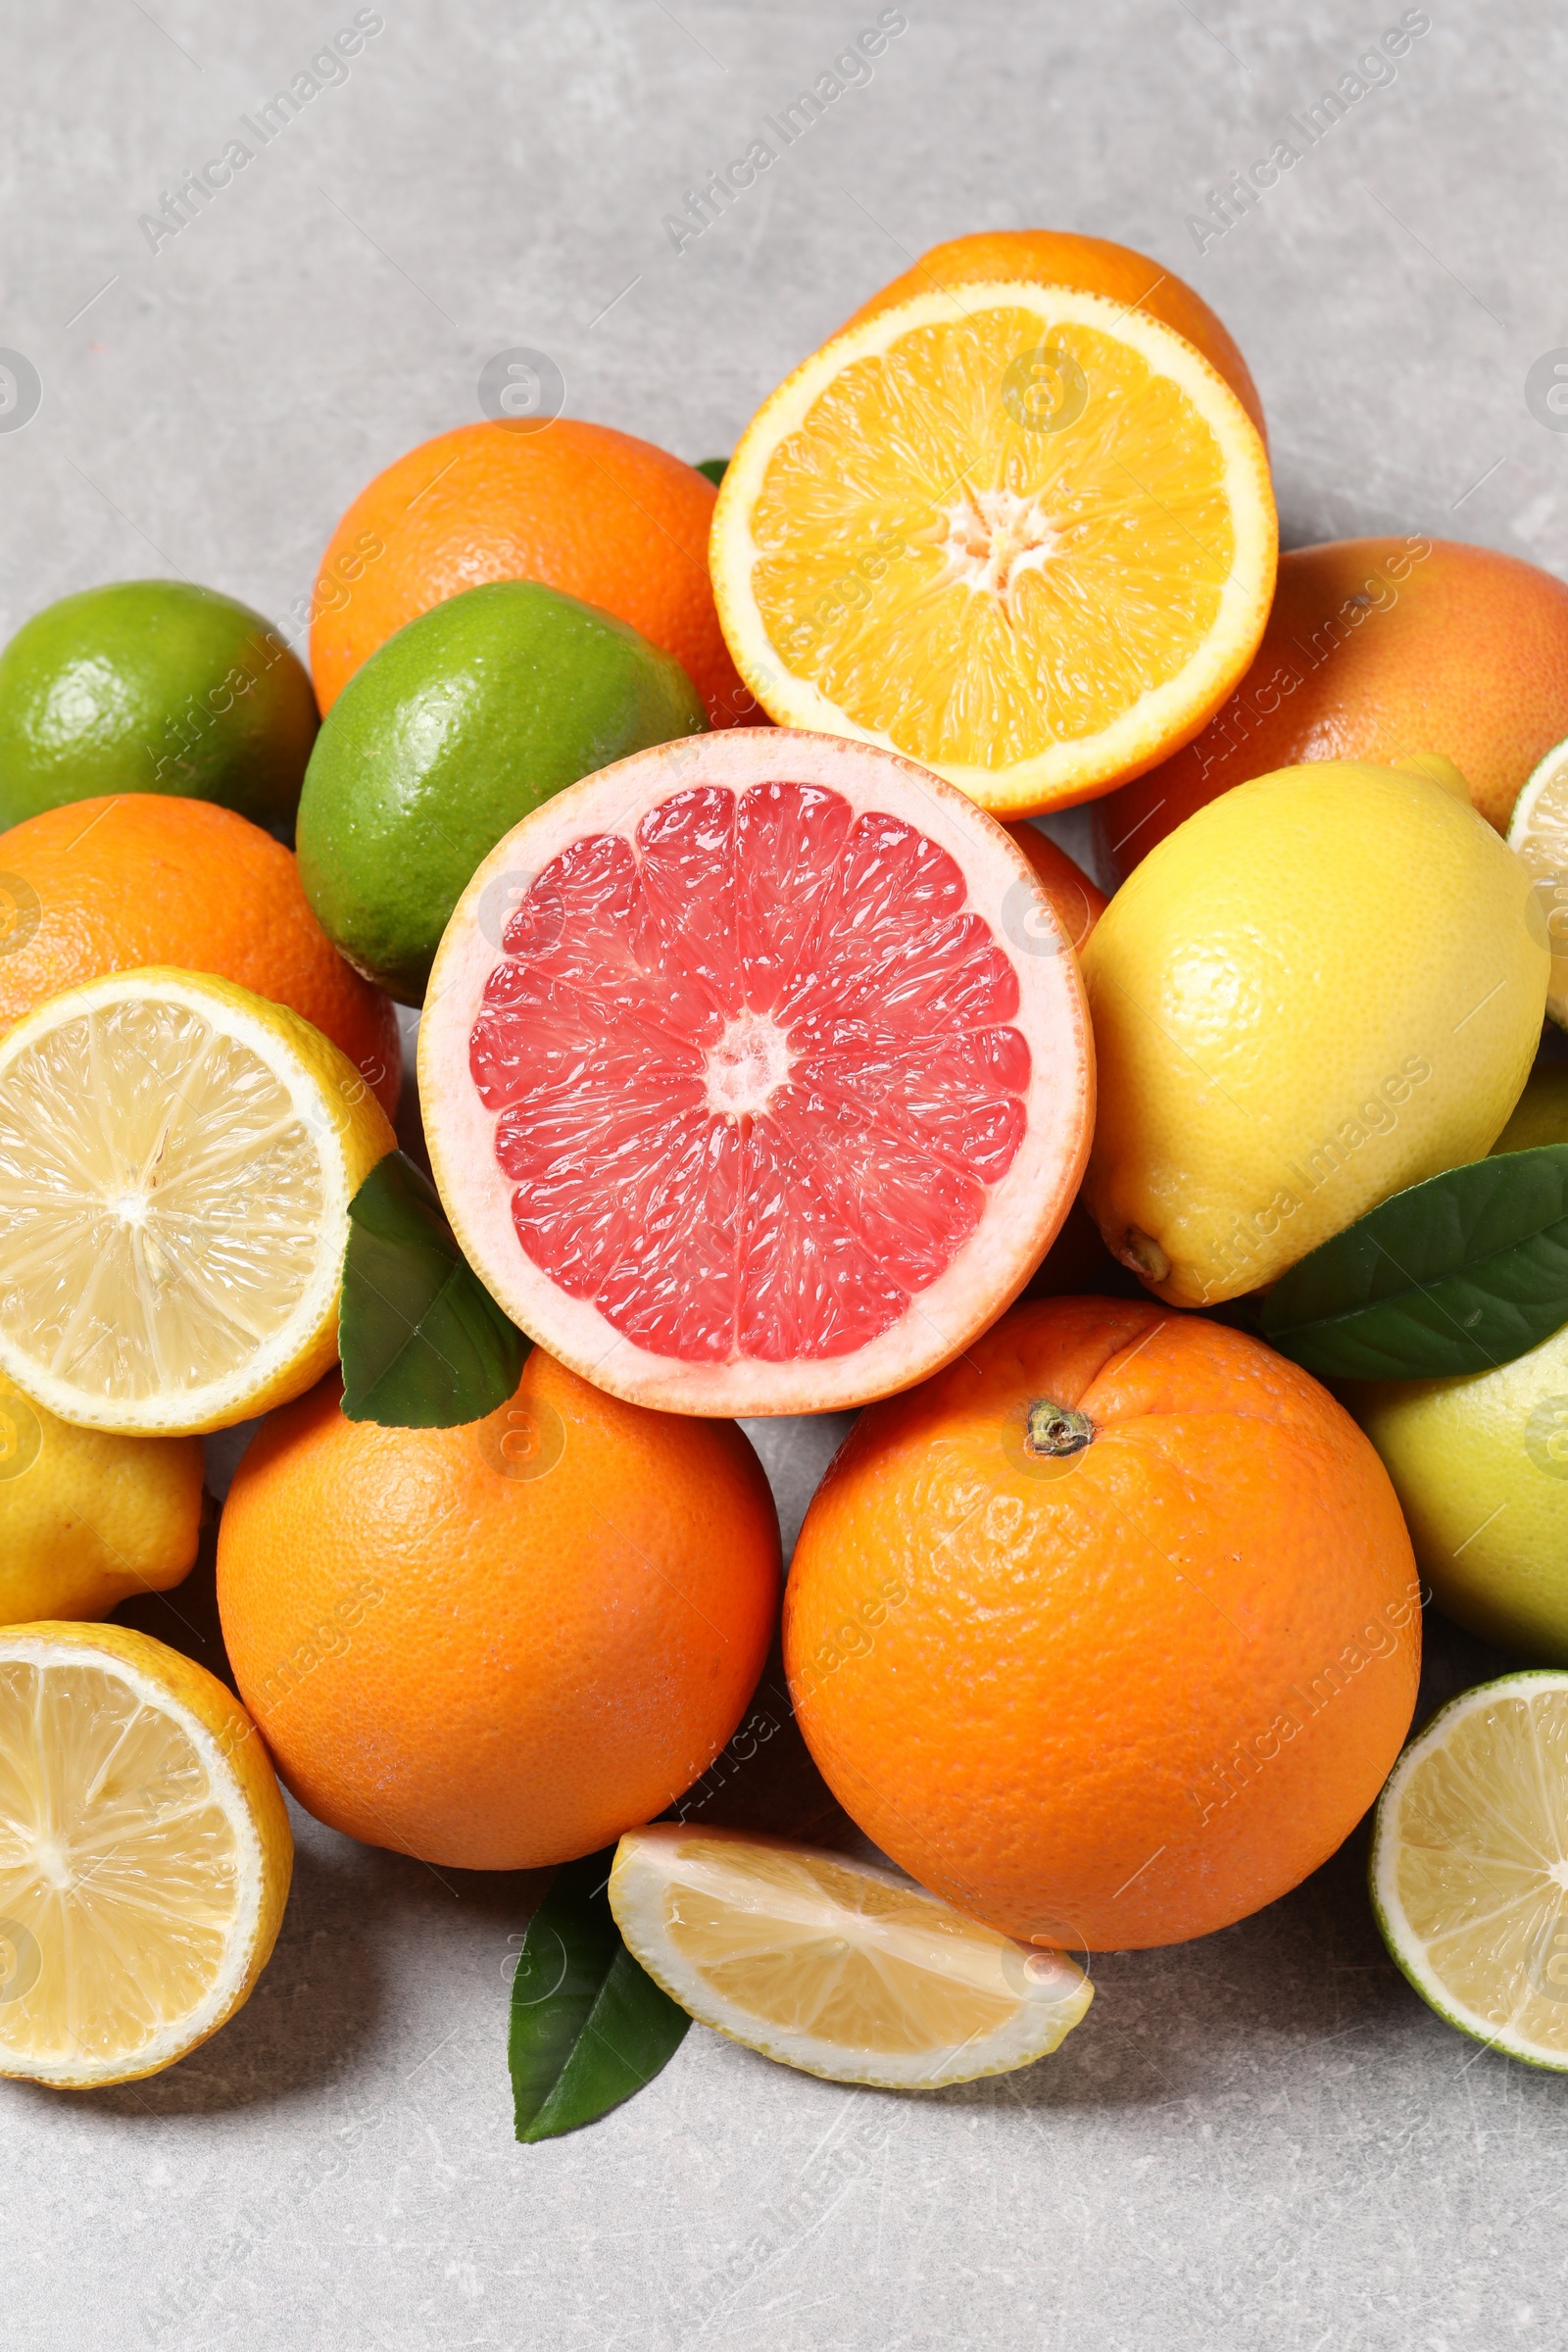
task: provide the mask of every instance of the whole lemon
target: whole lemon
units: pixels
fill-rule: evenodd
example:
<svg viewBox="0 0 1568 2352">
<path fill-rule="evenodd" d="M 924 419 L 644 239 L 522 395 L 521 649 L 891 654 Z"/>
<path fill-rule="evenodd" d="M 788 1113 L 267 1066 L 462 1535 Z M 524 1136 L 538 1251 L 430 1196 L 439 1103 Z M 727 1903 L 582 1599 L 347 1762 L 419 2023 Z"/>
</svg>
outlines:
<svg viewBox="0 0 1568 2352">
<path fill-rule="evenodd" d="M 0 1623 L 99 1619 L 133 1592 L 170 1589 L 187 1575 L 196 1557 L 202 1504 L 203 1451 L 199 1439 L 127 1437 L 67 1424 L 0 1375 Z"/>
<path fill-rule="evenodd" d="M 1568 1331 L 1566 1327 L 1521 1357 L 1484 1374 L 1438 1380 L 1366 1384 L 1346 1390 L 1352 1410 L 1384 1461 L 1402 1507 L 1418 1563 L 1439 1607 L 1462 1626 L 1521 1657 L 1568 1668 Z"/>
<path fill-rule="evenodd" d="M 1101 1106 L 1084 1195 L 1113 1253 L 1172 1305 L 1209 1305 L 1257 1289 L 1391 1194 L 1489 1152 L 1526 1083 L 1544 1016 L 1550 950 L 1525 866 L 1463 798 L 1449 763 L 1430 759 L 1403 768 L 1328 760 L 1282 770 L 1225 793 L 1161 841 L 1114 897 L 1084 949 L 1083 966 L 1094 1022 Z"/>
</svg>

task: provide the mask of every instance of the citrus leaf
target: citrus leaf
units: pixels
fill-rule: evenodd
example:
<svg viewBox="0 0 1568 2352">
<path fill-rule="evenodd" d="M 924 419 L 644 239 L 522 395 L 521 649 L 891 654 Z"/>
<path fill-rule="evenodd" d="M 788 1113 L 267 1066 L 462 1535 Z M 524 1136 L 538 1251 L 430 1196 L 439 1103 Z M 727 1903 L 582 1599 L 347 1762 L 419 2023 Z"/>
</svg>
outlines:
<svg viewBox="0 0 1568 2352">
<path fill-rule="evenodd" d="M 1289 1269 L 1262 1302 L 1262 1334 L 1277 1349 L 1321 1378 L 1419 1379 L 1484 1372 L 1526 1353 L 1568 1321 L 1568 1145 L 1557 1144 L 1491 1157 L 1449 1170 L 1394 1196 Z"/>
<path fill-rule="evenodd" d="M 344 1383 L 342 1410 L 347 1419 L 400 1427 L 448 1427 L 476 1420 L 501 1407 L 515 1391 L 528 1345 L 466 1264 L 429 1182 L 404 1153 L 394 1151 L 376 1165 L 353 1199 L 342 1285 L 339 1338 Z"/>
<path fill-rule="evenodd" d="M 716 486 L 721 484 L 730 461 L 726 458 L 712 458 L 698 462 L 694 468 Z"/>
<path fill-rule="evenodd" d="M 563 1867 L 528 1924 L 513 1984 L 509 2050 L 517 2140 L 531 2143 L 589 2124 L 635 2094 L 663 2068 L 684 2036 L 692 2020 L 648 1975 L 625 1947 L 610 1908 L 607 1889 L 614 1848 Z"/>
</svg>

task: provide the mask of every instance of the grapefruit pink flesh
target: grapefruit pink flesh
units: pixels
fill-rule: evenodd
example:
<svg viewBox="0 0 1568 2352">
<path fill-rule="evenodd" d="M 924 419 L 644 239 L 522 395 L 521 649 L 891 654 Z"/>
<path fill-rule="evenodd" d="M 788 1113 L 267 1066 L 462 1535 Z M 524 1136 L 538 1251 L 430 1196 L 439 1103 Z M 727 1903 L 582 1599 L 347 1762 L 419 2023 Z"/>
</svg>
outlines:
<svg viewBox="0 0 1568 2352">
<path fill-rule="evenodd" d="M 1054 1233 L 1076 1182 L 1089 1133 L 1090 1051 L 1076 965 L 1035 876 L 999 826 L 926 772 L 881 750 L 808 735 L 716 736 L 635 757 L 560 796 L 514 829 L 473 879 L 444 940 L 421 1033 L 421 1080 L 435 1171 L 460 1239 L 509 1313 L 604 1386 L 644 1401 L 701 1411 L 788 1411 L 858 1401 L 948 1358 L 1019 1289 Z"/>
</svg>

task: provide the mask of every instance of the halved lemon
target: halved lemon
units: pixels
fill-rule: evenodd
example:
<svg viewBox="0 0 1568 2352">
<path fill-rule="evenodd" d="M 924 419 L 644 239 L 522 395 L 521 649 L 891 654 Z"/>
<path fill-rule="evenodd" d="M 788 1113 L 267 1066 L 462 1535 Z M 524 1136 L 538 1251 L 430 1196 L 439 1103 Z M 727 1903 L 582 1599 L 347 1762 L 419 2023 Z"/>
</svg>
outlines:
<svg viewBox="0 0 1568 2352">
<path fill-rule="evenodd" d="M 119 1626 L 48 1622 L 0 1629 L 0 2074 L 76 2089 L 134 2080 L 172 2064 L 219 2029 L 248 1997 L 275 1943 L 289 1886 L 293 1847 L 285 1809 L 260 1735 L 226 1688 L 203 1668 L 149 1637 Z"/>
<path fill-rule="evenodd" d="M 1568 1027 L 1568 744 L 1566 740 L 1547 753 L 1535 768 L 1516 801 L 1507 833 L 1508 844 L 1521 857 L 1537 882 L 1536 896 L 1545 924 L 1552 955 L 1545 1010 L 1559 1026 Z"/>
<path fill-rule="evenodd" d="M 1370 1865 L 1373 1906 L 1392 1956 L 1419 1992 L 1451 2025 L 1528 2065 L 1568 2072 L 1568 1673 L 1542 1671 L 1513 1674 L 1465 1692 L 1445 1707 L 1403 1752 L 1378 1801 Z"/>
<path fill-rule="evenodd" d="M 829 2079 L 894 2088 L 931 2087 L 1018 2069 L 1054 2050 L 1091 2005 L 1092 1987 L 1083 1970 L 1061 1952 L 1030 1949 L 962 1916 L 895 1872 L 780 1840 L 716 1830 L 696 1834 L 677 1824 L 657 1824 L 621 1837 L 610 1880 L 609 1898 L 626 1945 L 657 1983 L 699 2021 L 777 2061 Z"/>
<path fill-rule="evenodd" d="M 31 1397 L 66 1421 L 129 1433 L 199 1433 L 230 1425 L 304 1392 L 336 1356 L 338 1298 L 352 1195 L 396 1138 L 366 1081 L 334 1045 L 291 1010 L 211 975 L 156 968 L 105 976 L 53 998 L 17 1024 L 0 1044 L 0 1367 Z"/>
<path fill-rule="evenodd" d="M 1194 347 L 1160 321 L 1091 293 L 1028 283 L 975 282 L 919 295 L 845 330 L 805 363 L 762 405 L 729 463 L 712 519 L 710 562 L 723 633 L 745 681 L 776 721 L 879 743 L 931 767 L 995 813 L 1019 816 L 1092 797 L 1152 765 L 1199 732 L 1246 670 L 1266 624 L 1276 572 L 1277 527 L 1266 451 L 1239 398 Z"/>
</svg>

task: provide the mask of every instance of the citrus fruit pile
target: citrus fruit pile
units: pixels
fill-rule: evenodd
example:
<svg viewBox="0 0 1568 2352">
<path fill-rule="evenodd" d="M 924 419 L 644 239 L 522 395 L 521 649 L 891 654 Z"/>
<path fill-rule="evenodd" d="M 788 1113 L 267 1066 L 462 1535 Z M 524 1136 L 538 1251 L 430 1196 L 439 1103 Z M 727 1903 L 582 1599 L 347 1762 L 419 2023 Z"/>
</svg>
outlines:
<svg viewBox="0 0 1568 2352">
<path fill-rule="evenodd" d="M 1279 553 L 1261 403 L 1230 334 L 1180 280 L 1105 240 L 1042 230 L 959 237 L 880 292 L 764 400 L 728 460 L 693 466 L 623 431 L 559 417 L 462 425 L 387 465 L 331 534 L 313 600 L 311 672 L 258 614 L 210 590 L 147 581 L 85 591 L 25 621 L 0 662 L 0 2071 L 66 2087 L 128 2080 L 182 2058 L 245 2001 L 279 1933 L 292 1854 L 286 1808 L 440 1868 L 556 1871 L 520 1940 L 509 2050 L 519 2139 L 589 2123 L 658 2074 L 694 2019 L 783 2063 L 852 2083 L 929 2088 L 1045 2059 L 1089 2011 L 1093 1956 L 1211 1935 L 1289 1893 L 1375 1811 L 1370 1898 L 1395 1960 L 1443 2017 L 1533 2064 L 1568 2063 L 1568 589 L 1514 559 L 1411 535 Z M 748 1420 L 858 1410 L 787 1562 Z M 1425 1581 L 1438 1605 L 1528 1666 L 1456 1700 L 1413 1741 Z M 215 1577 L 226 1682 L 126 1619 L 189 1574 Z M 1036 821 L 1095 801 L 1098 879 Z M 203 1493 L 204 1434 L 251 1432 L 221 1508 Z"/>
</svg>

